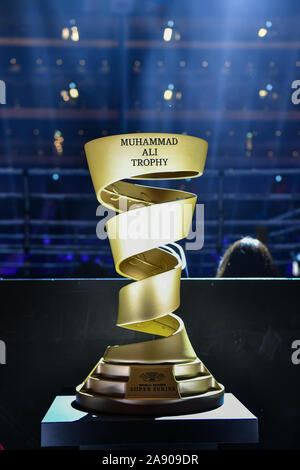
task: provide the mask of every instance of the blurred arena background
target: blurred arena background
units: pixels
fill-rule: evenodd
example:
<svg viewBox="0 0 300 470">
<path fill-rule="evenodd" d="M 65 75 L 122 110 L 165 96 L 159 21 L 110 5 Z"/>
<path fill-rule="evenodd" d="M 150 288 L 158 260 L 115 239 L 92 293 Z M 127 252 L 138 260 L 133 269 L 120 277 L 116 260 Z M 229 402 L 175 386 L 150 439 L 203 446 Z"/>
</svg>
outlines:
<svg viewBox="0 0 300 470">
<path fill-rule="evenodd" d="M 300 251 L 300 107 L 292 103 L 292 82 L 300 78 L 300 3 L 296 1 L 220 0 L 203 1 L 135 0 L 33 1 L 12 0 L 0 2 L 0 79 L 6 84 L 6 103 L 0 106 L 0 277 L 116 277 L 108 240 L 96 239 L 97 202 L 87 168 L 83 147 L 85 142 L 98 137 L 129 132 L 161 132 L 184 133 L 206 139 L 209 144 L 206 171 L 201 178 L 154 183 L 166 187 L 180 188 L 196 193 L 200 202 L 205 204 L 205 240 L 203 250 L 186 252 L 190 277 L 214 277 L 219 259 L 229 245 L 240 237 L 248 235 L 258 238 L 267 244 L 283 276 L 295 277 L 299 275 Z"/>
</svg>

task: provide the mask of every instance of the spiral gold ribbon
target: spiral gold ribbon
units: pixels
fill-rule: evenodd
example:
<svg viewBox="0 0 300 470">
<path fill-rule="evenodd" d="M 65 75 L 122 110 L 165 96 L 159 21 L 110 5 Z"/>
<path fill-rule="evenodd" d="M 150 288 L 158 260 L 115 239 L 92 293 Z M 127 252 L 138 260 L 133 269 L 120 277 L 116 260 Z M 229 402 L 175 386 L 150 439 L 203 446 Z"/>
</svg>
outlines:
<svg viewBox="0 0 300 470">
<path fill-rule="evenodd" d="M 168 246 L 188 235 L 197 198 L 194 194 L 181 191 L 145 186 L 121 180 L 146 179 L 150 180 L 188 178 L 197 177 L 203 173 L 207 151 L 207 142 L 195 137 L 184 135 L 156 133 L 113 135 L 88 142 L 85 146 L 85 150 L 91 175 L 98 201 L 105 206 L 119 213 L 108 221 L 106 226 L 117 273 L 137 281 L 127 285 L 120 290 L 117 325 L 126 328 L 163 337 L 157 339 L 126 345 L 108 347 L 104 356 L 105 362 L 118 363 L 182 363 L 196 360 L 196 355 L 191 345 L 182 320 L 173 313 L 180 305 L 180 280 L 183 261 Z M 159 224 L 169 220 L 172 213 L 172 230 L 166 234 L 161 234 Z M 140 229 L 129 233 L 127 228 L 136 220 L 142 221 Z M 155 229 L 158 236 L 152 236 Z"/>
</svg>

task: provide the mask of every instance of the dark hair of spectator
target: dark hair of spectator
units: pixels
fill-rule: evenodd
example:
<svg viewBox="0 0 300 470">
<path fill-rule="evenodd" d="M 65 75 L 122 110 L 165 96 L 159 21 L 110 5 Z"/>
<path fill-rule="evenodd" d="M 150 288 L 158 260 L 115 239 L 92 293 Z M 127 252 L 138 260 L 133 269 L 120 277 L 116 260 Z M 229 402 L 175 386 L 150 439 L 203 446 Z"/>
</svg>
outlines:
<svg viewBox="0 0 300 470">
<path fill-rule="evenodd" d="M 249 237 L 245 237 L 232 244 L 226 251 L 219 264 L 216 277 L 226 278 L 230 277 L 234 278 L 238 277 L 279 277 L 279 273 L 277 268 L 267 247 L 263 243 L 256 239 Z"/>
</svg>

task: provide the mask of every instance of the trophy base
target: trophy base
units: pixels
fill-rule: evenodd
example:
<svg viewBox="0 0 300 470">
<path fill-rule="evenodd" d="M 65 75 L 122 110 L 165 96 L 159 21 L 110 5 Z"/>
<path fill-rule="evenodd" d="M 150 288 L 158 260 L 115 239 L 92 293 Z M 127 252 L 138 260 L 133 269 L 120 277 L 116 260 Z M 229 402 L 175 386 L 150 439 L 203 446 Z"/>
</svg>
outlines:
<svg viewBox="0 0 300 470">
<path fill-rule="evenodd" d="M 76 388 L 76 404 L 81 408 L 92 412 L 116 414 L 157 416 L 185 414 L 211 410 L 222 405 L 224 397 L 224 386 L 218 383 L 198 358 L 193 362 L 173 364 L 135 364 L 106 362 L 102 358 L 84 382 Z"/>
</svg>

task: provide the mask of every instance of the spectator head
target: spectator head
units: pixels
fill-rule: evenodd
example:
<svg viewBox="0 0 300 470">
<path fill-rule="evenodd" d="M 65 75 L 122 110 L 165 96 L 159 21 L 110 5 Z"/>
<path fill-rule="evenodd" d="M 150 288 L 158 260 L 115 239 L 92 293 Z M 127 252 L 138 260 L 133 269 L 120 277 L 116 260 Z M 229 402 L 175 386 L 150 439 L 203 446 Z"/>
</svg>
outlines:
<svg viewBox="0 0 300 470">
<path fill-rule="evenodd" d="M 250 237 L 245 237 L 232 244 L 226 251 L 219 264 L 216 277 L 278 277 L 279 273 L 277 268 L 267 247 L 257 239 L 254 239 Z"/>
</svg>

